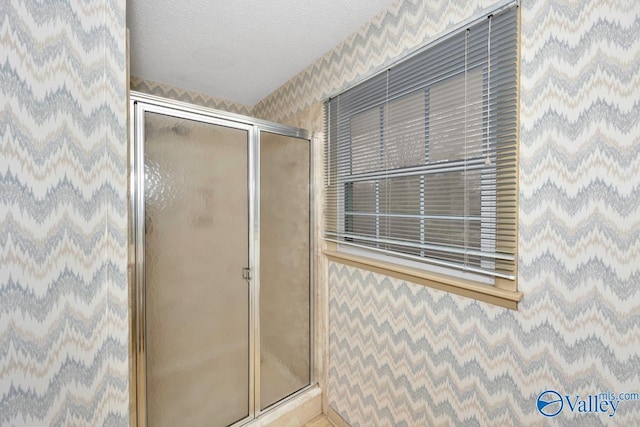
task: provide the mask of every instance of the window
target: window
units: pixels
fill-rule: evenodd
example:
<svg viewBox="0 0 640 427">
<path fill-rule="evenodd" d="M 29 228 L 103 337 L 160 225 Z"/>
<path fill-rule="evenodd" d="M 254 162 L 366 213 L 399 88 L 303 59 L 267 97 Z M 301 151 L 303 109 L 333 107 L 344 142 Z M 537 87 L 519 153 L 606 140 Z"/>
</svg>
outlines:
<svg viewBox="0 0 640 427">
<path fill-rule="evenodd" d="M 361 254 L 491 285 L 499 284 L 515 292 L 517 184 L 517 8 L 512 4 L 443 37 L 381 73 L 325 102 L 326 145 L 325 162 L 326 209 L 325 238 L 338 244 L 341 251 L 357 251 Z"/>
</svg>

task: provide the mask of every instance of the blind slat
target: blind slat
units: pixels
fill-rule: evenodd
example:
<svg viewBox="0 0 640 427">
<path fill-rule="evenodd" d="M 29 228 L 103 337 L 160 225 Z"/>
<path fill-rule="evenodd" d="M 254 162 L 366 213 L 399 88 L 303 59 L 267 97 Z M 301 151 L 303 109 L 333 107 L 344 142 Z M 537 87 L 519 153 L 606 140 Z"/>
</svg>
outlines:
<svg viewBox="0 0 640 427">
<path fill-rule="evenodd" d="M 517 14 L 515 6 L 459 32 L 327 101 L 325 107 L 325 132 L 327 136 L 325 156 L 325 238 L 347 245 L 367 248 L 394 256 L 512 279 L 515 268 L 517 201 Z"/>
</svg>

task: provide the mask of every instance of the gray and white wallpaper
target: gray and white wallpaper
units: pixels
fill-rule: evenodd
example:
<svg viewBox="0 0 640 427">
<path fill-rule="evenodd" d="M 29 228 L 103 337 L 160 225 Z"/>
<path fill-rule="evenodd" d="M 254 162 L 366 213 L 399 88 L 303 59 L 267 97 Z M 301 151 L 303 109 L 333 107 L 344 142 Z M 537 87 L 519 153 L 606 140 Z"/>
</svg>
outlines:
<svg viewBox="0 0 640 427">
<path fill-rule="evenodd" d="M 126 227 L 127 223 L 126 37 L 124 0 L 50 0 L 46 1 L 8 0 L 0 2 L 0 425 L 128 425 L 128 327 Z"/>
<path fill-rule="evenodd" d="M 135 91 L 189 103 L 209 108 L 245 115 L 251 115 L 251 106 L 231 101 L 213 97 L 196 92 L 179 88 L 162 83 L 147 80 L 132 76 L 130 80 L 130 89 Z"/>
<path fill-rule="evenodd" d="M 525 295 L 516 312 L 333 262 L 328 265 L 330 301 L 329 405 L 353 426 L 500 425 L 640 425 L 640 401 L 621 401 L 614 415 L 571 412 L 568 403 L 554 419 L 543 417 L 535 407 L 539 393 L 549 389 L 574 398 L 604 392 L 640 392 L 640 2 L 633 0 L 522 0 L 521 5 L 521 67 L 519 245 L 519 288 Z M 428 1 L 399 1 L 253 108 L 257 117 L 284 122 L 306 111 L 327 96 L 459 22 L 490 6 L 492 1 L 432 0 Z"/>
<path fill-rule="evenodd" d="M 328 264 L 330 298 L 329 405 L 352 425 L 529 425 L 553 423 L 571 425 L 640 425 L 640 402 L 621 402 L 615 415 L 573 413 L 567 408 L 551 421 L 536 410 L 536 397 L 547 388 L 572 396 L 609 392 L 640 392 L 640 3 L 636 0 L 523 0 L 521 7 L 521 97 L 519 249 L 519 288 L 525 296 L 516 312 L 335 263 Z M 126 232 L 126 143 L 125 0 L 51 0 L 44 2 L 6 0 L 0 4 L 0 425 L 123 425 L 128 423 Z M 314 107 L 324 98 L 492 4 L 493 0 L 399 1 L 249 111 L 256 116 L 281 122 Z"/>
</svg>

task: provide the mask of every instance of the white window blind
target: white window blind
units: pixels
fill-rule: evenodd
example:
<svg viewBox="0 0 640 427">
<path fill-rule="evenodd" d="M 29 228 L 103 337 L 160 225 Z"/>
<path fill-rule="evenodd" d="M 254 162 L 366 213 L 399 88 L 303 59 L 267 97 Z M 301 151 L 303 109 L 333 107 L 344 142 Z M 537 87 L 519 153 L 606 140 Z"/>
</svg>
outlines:
<svg viewBox="0 0 640 427">
<path fill-rule="evenodd" d="M 328 100 L 325 105 L 325 132 L 327 136 L 325 158 L 326 215 L 325 238 L 332 241 L 406 259 L 510 279 L 515 276 L 517 178 L 517 10 L 514 5 L 477 21 L 440 39 L 383 72 Z"/>
</svg>

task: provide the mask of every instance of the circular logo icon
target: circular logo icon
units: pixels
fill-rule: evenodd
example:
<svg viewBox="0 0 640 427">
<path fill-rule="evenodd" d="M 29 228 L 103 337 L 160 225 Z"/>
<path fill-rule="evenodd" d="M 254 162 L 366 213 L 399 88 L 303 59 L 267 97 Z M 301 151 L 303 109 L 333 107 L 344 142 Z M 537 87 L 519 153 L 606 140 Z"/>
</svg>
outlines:
<svg viewBox="0 0 640 427">
<path fill-rule="evenodd" d="M 560 394 L 554 390 L 547 390 L 539 394 L 537 401 L 537 408 L 539 413 L 547 417 L 555 417 L 562 411 L 564 403 Z"/>
</svg>

